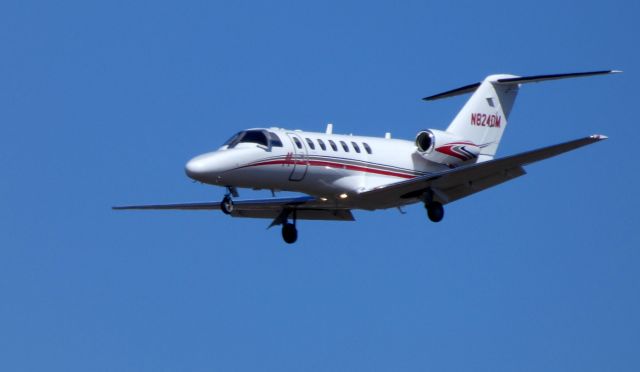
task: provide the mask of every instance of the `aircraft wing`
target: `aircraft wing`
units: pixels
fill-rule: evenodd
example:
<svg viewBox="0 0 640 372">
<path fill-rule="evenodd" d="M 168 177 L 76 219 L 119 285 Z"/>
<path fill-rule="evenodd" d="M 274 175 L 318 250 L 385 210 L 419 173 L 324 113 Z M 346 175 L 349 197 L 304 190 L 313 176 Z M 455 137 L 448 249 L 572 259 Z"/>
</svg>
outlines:
<svg viewBox="0 0 640 372">
<path fill-rule="evenodd" d="M 427 189 L 431 189 L 437 199 L 446 204 L 507 181 L 526 174 L 523 166 L 546 159 L 608 138 L 602 135 L 593 135 L 587 137 L 502 158 L 474 164 L 463 166 L 435 174 L 431 174 L 369 190 L 359 194 L 359 198 L 374 200 L 408 199 L 419 198 Z"/>
<path fill-rule="evenodd" d="M 353 221 L 354 219 L 350 210 L 342 208 L 333 208 L 325 203 L 318 201 L 313 196 L 300 196 L 302 197 L 258 199 L 248 200 L 234 200 L 231 215 L 235 217 L 260 218 L 266 218 L 275 219 L 281 216 L 284 210 L 295 210 L 296 219 L 315 220 L 332 220 Z M 197 202 L 193 203 L 164 204 L 146 205 L 115 206 L 111 209 L 118 210 L 220 210 L 220 202 Z"/>
</svg>

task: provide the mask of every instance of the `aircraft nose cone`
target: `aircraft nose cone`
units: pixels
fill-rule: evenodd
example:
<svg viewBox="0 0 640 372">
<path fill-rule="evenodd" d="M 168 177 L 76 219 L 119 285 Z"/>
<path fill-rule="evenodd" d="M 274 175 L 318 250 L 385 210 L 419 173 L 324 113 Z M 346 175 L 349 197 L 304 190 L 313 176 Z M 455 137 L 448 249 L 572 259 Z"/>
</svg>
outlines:
<svg viewBox="0 0 640 372">
<path fill-rule="evenodd" d="M 197 179 L 203 175 L 207 172 L 206 162 L 200 157 L 195 157 L 187 162 L 185 166 L 185 172 L 190 178 Z"/>
<path fill-rule="evenodd" d="M 215 152 L 211 153 L 208 153 L 197 156 L 190 160 L 185 165 L 185 173 L 192 179 L 207 183 L 216 183 L 222 180 L 222 174 L 231 168 L 228 156 L 225 154 Z"/>
<path fill-rule="evenodd" d="M 217 161 L 214 158 L 216 157 L 212 154 L 204 154 L 195 157 L 187 162 L 185 166 L 185 172 L 189 178 L 203 182 L 207 182 L 210 181 L 217 176 L 219 166 L 216 166 Z"/>
</svg>

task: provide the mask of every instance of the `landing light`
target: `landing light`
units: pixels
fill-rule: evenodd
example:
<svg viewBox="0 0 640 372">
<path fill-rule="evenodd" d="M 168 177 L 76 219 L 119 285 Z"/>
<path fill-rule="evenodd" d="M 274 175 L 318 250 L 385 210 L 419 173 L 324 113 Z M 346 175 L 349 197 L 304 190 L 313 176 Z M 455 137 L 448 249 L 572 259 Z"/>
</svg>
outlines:
<svg viewBox="0 0 640 372">
<path fill-rule="evenodd" d="M 349 196 L 345 193 L 343 193 L 339 195 L 339 198 L 344 199 L 345 199 Z"/>
<path fill-rule="evenodd" d="M 329 200 L 325 197 L 321 197 L 320 200 L 323 201 L 323 202 Z"/>
</svg>

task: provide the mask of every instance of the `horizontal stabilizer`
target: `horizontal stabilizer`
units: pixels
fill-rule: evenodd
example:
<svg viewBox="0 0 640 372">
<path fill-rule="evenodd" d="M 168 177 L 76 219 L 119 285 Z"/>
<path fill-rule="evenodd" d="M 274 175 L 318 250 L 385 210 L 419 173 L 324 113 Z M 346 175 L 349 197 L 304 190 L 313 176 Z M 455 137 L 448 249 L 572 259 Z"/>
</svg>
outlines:
<svg viewBox="0 0 640 372">
<path fill-rule="evenodd" d="M 569 78 L 573 78 L 616 73 L 620 73 L 623 71 L 615 70 L 602 70 L 600 71 L 596 71 L 572 73 L 557 74 L 539 75 L 518 77 L 502 78 L 498 78 L 492 81 L 492 82 L 500 84 L 518 84 L 531 83 Z M 473 92 L 480 86 L 481 82 L 479 82 L 423 98 L 426 101 L 431 101 L 455 96 Z"/>
<path fill-rule="evenodd" d="M 481 83 L 479 82 L 472 84 L 468 85 L 458 88 L 444 92 L 438 94 L 423 98 L 423 100 L 427 101 L 431 101 L 455 96 L 473 92 L 479 87 Z"/>
<path fill-rule="evenodd" d="M 497 79 L 497 83 L 507 83 L 516 84 L 529 83 L 533 83 L 551 80 L 555 80 L 569 78 L 573 78 L 590 76 L 601 75 L 616 73 L 620 73 L 623 71 L 615 70 L 605 70 L 601 71 L 584 72 L 574 73 L 556 74 L 544 75 L 540 75 L 523 77 L 509 78 Z"/>
</svg>

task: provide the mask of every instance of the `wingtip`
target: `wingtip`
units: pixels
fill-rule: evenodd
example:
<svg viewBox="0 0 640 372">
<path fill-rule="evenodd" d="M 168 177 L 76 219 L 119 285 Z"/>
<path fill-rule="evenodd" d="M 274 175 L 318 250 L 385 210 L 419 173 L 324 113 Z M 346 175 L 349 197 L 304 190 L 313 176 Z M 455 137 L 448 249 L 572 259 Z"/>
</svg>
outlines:
<svg viewBox="0 0 640 372">
<path fill-rule="evenodd" d="M 610 73 L 614 74 L 617 73 L 622 73 L 625 71 L 621 70 L 610 70 Z"/>
<path fill-rule="evenodd" d="M 590 136 L 593 139 L 595 139 L 599 141 L 601 140 L 605 140 L 609 138 L 608 136 L 601 134 L 594 134 Z"/>
</svg>

